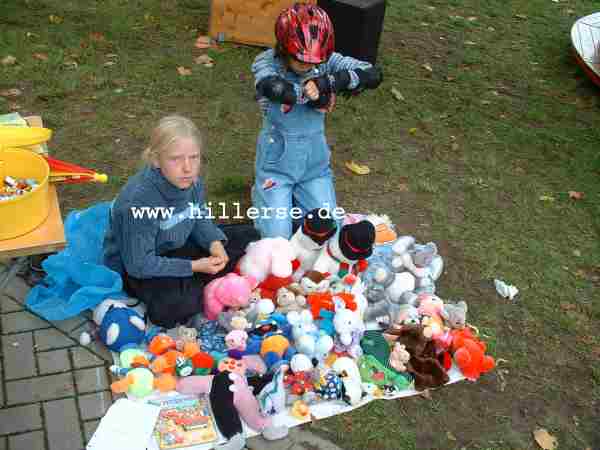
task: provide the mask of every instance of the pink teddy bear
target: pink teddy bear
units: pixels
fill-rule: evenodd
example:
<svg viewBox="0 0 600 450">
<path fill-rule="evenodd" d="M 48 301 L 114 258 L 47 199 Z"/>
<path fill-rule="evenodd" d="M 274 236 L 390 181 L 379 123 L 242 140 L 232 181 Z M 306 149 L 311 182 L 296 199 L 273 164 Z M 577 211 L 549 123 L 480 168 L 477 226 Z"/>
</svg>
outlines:
<svg viewBox="0 0 600 450">
<path fill-rule="evenodd" d="M 246 248 L 246 252 L 239 262 L 239 273 L 243 275 L 254 277 L 260 283 L 264 281 L 269 275 L 273 275 L 277 277 L 283 278 L 291 276 L 293 271 L 292 263 L 297 257 L 296 251 L 289 241 L 281 237 L 274 238 L 265 238 L 255 242 L 250 243 Z"/>
<path fill-rule="evenodd" d="M 252 292 L 257 287 L 257 282 L 255 278 L 251 276 L 241 276 L 234 273 L 230 273 L 222 277 L 213 280 L 204 287 L 204 312 L 207 319 L 212 320 L 216 320 L 219 313 L 221 313 L 226 307 L 235 309 L 242 308 L 248 305 Z"/>
</svg>

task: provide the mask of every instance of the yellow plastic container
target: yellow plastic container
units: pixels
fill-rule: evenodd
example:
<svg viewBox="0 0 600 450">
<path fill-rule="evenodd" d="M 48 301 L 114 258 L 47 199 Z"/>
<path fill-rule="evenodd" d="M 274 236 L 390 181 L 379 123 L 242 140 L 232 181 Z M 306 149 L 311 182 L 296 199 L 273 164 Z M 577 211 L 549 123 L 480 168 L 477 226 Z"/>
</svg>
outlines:
<svg viewBox="0 0 600 450">
<path fill-rule="evenodd" d="M 13 178 L 34 179 L 40 184 L 34 189 L 13 199 L 0 201 L 0 240 L 9 239 L 23 235 L 33 230 L 45 221 L 49 212 L 49 175 L 50 171 L 47 161 L 42 157 L 31 151 L 18 148 L 0 148 L 0 172 L 0 176 L 7 175 Z"/>
</svg>

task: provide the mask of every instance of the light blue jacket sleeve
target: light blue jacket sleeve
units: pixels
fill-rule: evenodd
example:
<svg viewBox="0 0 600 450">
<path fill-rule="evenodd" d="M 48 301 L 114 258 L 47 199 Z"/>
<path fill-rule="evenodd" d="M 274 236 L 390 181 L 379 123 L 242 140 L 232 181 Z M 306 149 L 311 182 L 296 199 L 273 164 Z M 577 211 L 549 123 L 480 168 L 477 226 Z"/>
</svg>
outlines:
<svg viewBox="0 0 600 450">
<path fill-rule="evenodd" d="M 367 69 L 372 67 L 372 64 L 355 58 L 341 55 L 340 53 L 334 52 L 325 64 L 327 73 L 330 74 L 345 70 L 348 70 L 351 78 L 351 82 L 347 88 L 351 90 L 356 88 L 360 82 L 358 76 L 355 72 L 355 69 Z"/>
</svg>

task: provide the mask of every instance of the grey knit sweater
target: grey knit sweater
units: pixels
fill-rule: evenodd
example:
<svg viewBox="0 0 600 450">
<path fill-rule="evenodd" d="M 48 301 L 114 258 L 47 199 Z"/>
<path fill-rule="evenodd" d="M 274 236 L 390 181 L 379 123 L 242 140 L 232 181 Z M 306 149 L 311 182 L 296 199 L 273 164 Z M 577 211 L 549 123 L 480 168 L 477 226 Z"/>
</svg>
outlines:
<svg viewBox="0 0 600 450">
<path fill-rule="evenodd" d="M 130 178 L 115 200 L 111 210 L 109 225 L 104 241 L 104 263 L 111 269 L 122 274 L 125 272 L 134 278 L 177 277 L 192 277 L 191 261 L 183 259 L 158 256 L 168 251 L 183 247 L 190 236 L 198 246 L 206 249 L 216 240 L 226 241 L 225 235 L 210 218 L 206 207 L 203 184 L 201 179 L 188 189 L 180 189 L 169 182 L 157 168 L 147 166 Z"/>
</svg>

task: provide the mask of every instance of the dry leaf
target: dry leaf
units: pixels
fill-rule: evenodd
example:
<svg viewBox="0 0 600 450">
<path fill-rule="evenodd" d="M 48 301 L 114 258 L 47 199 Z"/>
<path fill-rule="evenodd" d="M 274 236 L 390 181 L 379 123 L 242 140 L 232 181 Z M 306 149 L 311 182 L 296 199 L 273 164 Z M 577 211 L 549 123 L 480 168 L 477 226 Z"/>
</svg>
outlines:
<svg viewBox="0 0 600 450">
<path fill-rule="evenodd" d="M 432 400 L 431 391 L 428 389 L 426 389 L 421 392 L 418 394 L 428 400 Z"/>
<path fill-rule="evenodd" d="M 539 197 L 539 200 L 547 202 L 552 202 L 556 199 L 554 197 L 547 195 L 543 195 Z"/>
<path fill-rule="evenodd" d="M 14 65 L 16 63 L 16 59 L 15 57 L 11 55 L 8 55 L 1 60 L 2 65 L 6 66 L 10 65 Z"/>
<path fill-rule="evenodd" d="M 547 430 L 543 429 L 537 429 L 533 433 L 535 440 L 542 449 L 547 450 L 554 450 L 557 446 L 557 442 L 556 438 L 549 434 Z"/>
<path fill-rule="evenodd" d="M 391 90 L 392 95 L 399 101 L 405 101 L 405 99 L 398 89 L 394 88 L 396 87 L 392 87 Z"/>
<path fill-rule="evenodd" d="M 576 305 L 571 303 L 563 302 L 560 303 L 560 308 L 564 311 L 576 310 Z"/>
<path fill-rule="evenodd" d="M 430 64 L 427 63 L 422 65 L 423 68 L 430 72 L 433 72 L 433 69 Z"/>
<path fill-rule="evenodd" d="M 214 65 L 214 61 L 210 56 L 206 55 L 201 55 L 194 59 L 195 64 L 201 64 L 205 66 L 206 67 L 211 67 Z"/>
<path fill-rule="evenodd" d="M 498 376 L 500 382 L 500 386 L 499 388 L 500 392 L 504 392 L 506 388 L 507 383 L 505 377 L 503 376 L 509 372 L 507 369 L 498 369 L 496 370 L 497 378 Z"/>
<path fill-rule="evenodd" d="M 447 438 L 451 441 L 457 441 L 457 438 L 449 431 L 447 431 L 446 436 L 447 434 Z"/>
<path fill-rule="evenodd" d="M 33 58 L 41 61 L 47 61 L 48 59 L 48 55 L 44 53 L 35 53 L 31 56 L 33 56 Z"/>
<path fill-rule="evenodd" d="M 98 32 L 93 32 L 89 34 L 89 37 L 91 41 L 100 42 L 107 40 L 106 39 L 104 35 L 102 33 Z"/>
<path fill-rule="evenodd" d="M 16 88 L 11 88 L 13 89 L 8 89 L 1 91 L 0 92 L 0 96 L 2 97 L 11 98 L 15 98 L 21 95 L 22 95 L 22 91 Z"/>
<path fill-rule="evenodd" d="M 49 18 L 50 23 L 55 24 L 60 24 L 62 23 L 64 19 L 62 17 L 55 15 L 50 15 Z"/>
<path fill-rule="evenodd" d="M 196 41 L 195 43 L 195 47 L 200 49 L 204 49 L 209 48 L 212 46 L 212 41 L 210 37 L 211 36 L 199 36 Z"/>
<path fill-rule="evenodd" d="M 182 66 L 180 66 L 177 68 L 177 72 L 182 76 L 187 76 L 191 75 L 192 72 L 191 69 L 188 69 Z"/>
<path fill-rule="evenodd" d="M 576 200 L 580 200 L 584 198 L 584 192 L 570 191 L 568 193 L 570 198 Z"/>
<path fill-rule="evenodd" d="M 346 168 L 347 168 L 352 172 L 358 175 L 366 175 L 370 173 L 370 170 L 368 166 L 364 165 L 360 165 L 356 163 L 353 161 L 349 161 L 345 163 Z"/>
</svg>

